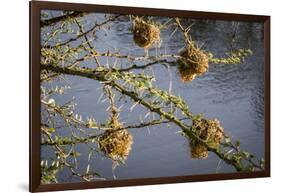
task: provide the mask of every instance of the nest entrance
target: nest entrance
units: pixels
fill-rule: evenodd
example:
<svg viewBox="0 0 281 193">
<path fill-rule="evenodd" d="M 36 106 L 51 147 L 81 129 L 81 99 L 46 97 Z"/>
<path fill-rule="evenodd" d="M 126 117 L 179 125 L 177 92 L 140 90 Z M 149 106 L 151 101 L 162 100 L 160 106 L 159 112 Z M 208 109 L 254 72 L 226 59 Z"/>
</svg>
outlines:
<svg viewBox="0 0 281 193">
<path fill-rule="evenodd" d="M 146 22 L 146 21 L 139 17 L 136 17 L 133 22 L 133 37 L 134 41 L 138 46 L 143 48 L 146 49 L 150 48 L 153 44 L 159 44 L 161 39 L 160 36 L 160 29 L 154 24 Z"/>
<path fill-rule="evenodd" d="M 208 71 L 209 65 L 208 66 L 209 58 L 206 53 L 199 48 L 193 43 L 191 43 L 187 45 L 187 47 L 181 52 L 180 53 L 181 59 L 178 60 L 178 68 L 181 78 L 184 82 L 189 82 L 193 80 L 194 80 L 197 75 L 201 75 Z"/>
<path fill-rule="evenodd" d="M 192 130 L 194 132 L 199 136 L 199 138 L 206 142 L 209 147 L 213 148 L 218 148 L 224 136 L 224 130 L 220 123 L 217 119 L 212 120 L 208 119 L 205 119 L 201 118 L 203 119 L 193 121 Z M 191 156 L 192 158 L 201 159 L 206 159 L 208 156 L 208 149 L 203 145 L 196 141 L 192 140 L 190 140 Z"/>
</svg>

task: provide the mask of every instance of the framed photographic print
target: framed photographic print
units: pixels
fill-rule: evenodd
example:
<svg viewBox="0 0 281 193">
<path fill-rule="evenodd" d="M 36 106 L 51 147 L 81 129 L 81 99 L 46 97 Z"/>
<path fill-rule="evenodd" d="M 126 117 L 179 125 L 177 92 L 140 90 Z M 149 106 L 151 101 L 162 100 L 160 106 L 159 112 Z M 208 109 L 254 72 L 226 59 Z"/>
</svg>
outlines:
<svg viewBox="0 0 281 193">
<path fill-rule="evenodd" d="M 143 8 L 50 2 L 30 1 L 30 192 L 155 184 L 265 177 L 270 177 L 270 16 L 202 12 Z"/>
</svg>

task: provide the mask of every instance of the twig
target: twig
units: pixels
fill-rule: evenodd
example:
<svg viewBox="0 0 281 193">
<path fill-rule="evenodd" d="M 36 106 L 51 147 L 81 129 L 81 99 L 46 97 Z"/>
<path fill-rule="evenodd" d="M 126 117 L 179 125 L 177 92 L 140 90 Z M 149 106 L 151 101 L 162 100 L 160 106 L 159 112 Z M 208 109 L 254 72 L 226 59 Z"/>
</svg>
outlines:
<svg viewBox="0 0 281 193">
<path fill-rule="evenodd" d="M 71 13 L 56 17 L 50 18 L 52 19 L 41 20 L 40 23 L 41 27 L 44 27 L 49 26 L 62 21 L 68 20 L 69 18 L 73 18 L 77 17 L 82 16 L 86 13 L 82 12 L 74 11 L 76 12 Z"/>
</svg>

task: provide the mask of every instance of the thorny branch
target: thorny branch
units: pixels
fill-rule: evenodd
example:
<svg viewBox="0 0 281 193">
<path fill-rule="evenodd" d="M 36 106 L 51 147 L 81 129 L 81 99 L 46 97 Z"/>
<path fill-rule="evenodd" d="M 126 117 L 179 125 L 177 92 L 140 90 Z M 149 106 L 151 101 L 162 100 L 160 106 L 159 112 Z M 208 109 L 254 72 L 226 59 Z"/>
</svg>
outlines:
<svg viewBox="0 0 281 193">
<path fill-rule="evenodd" d="M 201 145 L 209 151 L 212 152 L 228 164 L 232 165 L 237 171 L 258 170 L 262 170 L 264 166 L 263 159 L 259 160 L 253 155 L 240 149 L 240 144 L 232 142 L 230 137 L 224 133 L 224 140 L 220 142 L 219 146 L 214 147 L 196 133 L 193 123 L 199 122 L 204 118 L 198 115 L 194 115 L 189 109 L 188 104 L 180 97 L 171 94 L 171 91 L 161 90 L 153 85 L 153 81 L 155 77 L 147 75 L 142 71 L 155 65 L 169 66 L 179 66 L 178 61 L 182 59 L 191 64 L 197 64 L 193 59 L 185 58 L 181 55 L 167 54 L 160 54 L 153 56 L 122 54 L 118 51 L 99 51 L 93 46 L 92 39 L 89 38 L 90 33 L 95 33 L 104 26 L 117 20 L 120 16 L 116 15 L 111 16 L 100 23 L 96 23 L 90 29 L 85 30 L 83 25 L 78 18 L 84 14 L 76 11 L 65 15 L 41 21 L 41 27 L 47 27 L 62 22 L 66 22 L 71 19 L 78 27 L 78 32 L 76 37 L 61 41 L 53 45 L 48 45 L 48 40 L 41 48 L 41 83 L 50 82 L 55 78 L 64 75 L 78 76 L 98 81 L 102 86 L 102 92 L 105 97 L 104 101 L 108 101 L 110 105 L 107 110 L 109 113 L 109 120 L 104 123 L 99 123 L 93 118 L 88 118 L 85 121 L 79 113 L 75 113 L 73 101 L 68 102 L 63 105 L 59 105 L 50 97 L 55 93 L 63 94 L 60 89 L 54 89 L 49 92 L 43 89 L 41 95 L 42 113 L 45 113 L 41 128 L 42 132 L 42 146 L 52 147 L 58 155 L 50 167 L 45 161 L 42 165 L 43 177 L 44 183 L 57 182 L 56 173 L 61 167 L 66 166 L 70 170 L 72 174 L 80 178 L 85 181 L 90 181 L 94 179 L 102 179 L 97 172 L 90 172 L 90 165 L 88 164 L 85 174 L 80 174 L 76 169 L 78 153 L 74 150 L 75 146 L 79 143 L 87 144 L 91 150 L 88 161 L 89 162 L 94 149 L 91 145 L 98 142 L 107 131 L 118 132 L 125 130 L 149 127 L 155 125 L 172 123 L 180 128 L 182 134 L 191 141 Z M 117 119 L 122 111 L 116 107 L 115 98 L 115 91 L 121 99 L 128 98 L 134 103 L 131 108 L 132 109 L 136 106 L 143 106 L 148 111 L 147 115 L 154 117 L 149 121 L 140 121 L 140 123 L 124 125 L 120 123 L 119 127 L 114 127 L 112 120 Z M 225 58 L 214 58 L 211 53 L 204 51 L 210 63 L 220 63 L 229 64 L 238 63 L 251 52 L 246 50 L 239 50 L 230 54 Z M 180 19 L 176 18 L 169 26 L 176 26 L 182 33 L 186 44 L 191 45 L 195 44 L 189 33 L 192 26 L 185 28 L 182 24 Z M 100 61 L 101 58 L 113 58 L 127 61 L 128 65 L 122 68 L 109 65 L 103 65 Z M 56 132 L 61 127 L 67 127 L 70 131 L 70 137 L 60 137 Z M 93 59 L 96 64 L 96 68 L 89 68 L 81 65 L 82 62 Z M 72 47 L 70 43 L 79 39 L 83 42 L 76 47 Z M 75 164 L 68 162 L 72 156 Z M 151 27 L 154 23 L 145 24 Z M 139 69 L 141 73 L 133 73 Z M 50 37 L 56 36 L 55 31 Z M 139 60 L 142 64 L 136 64 Z M 67 147 L 71 146 L 70 151 Z M 90 132 L 85 129 L 91 129 Z M 177 114 L 181 111 L 181 115 Z M 188 122 L 189 119 L 192 123 Z"/>
<path fill-rule="evenodd" d="M 93 72 L 92 70 L 86 69 L 81 69 L 77 68 L 73 69 L 66 68 L 55 66 L 42 65 L 42 68 L 48 70 L 59 73 L 83 77 L 93 79 L 104 83 L 104 84 L 112 86 L 112 87 L 123 95 L 125 95 L 129 97 L 136 102 L 142 105 L 151 111 L 157 113 L 161 117 L 163 117 L 168 120 L 179 126 L 186 135 L 190 138 L 197 141 L 201 144 L 205 146 L 209 151 L 211 151 L 227 163 L 232 165 L 239 171 L 244 170 L 240 162 L 236 163 L 233 159 L 233 157 L 229 157 L 222 153 L 220 149 L 216 149 L 209 146 L 201 139 L 194 133 L 190 129 L 190 127 L 185 124 L 171 113 L 164 111 L 161 107 L 155 106 L 151 104 L 142 98 L 140 98 L 138 93 L 127 89 L 122 86 L 115 81 L 110 79 L 111 77 L 108 79 L 104 77 L 110 75 L 110 72 L 105 74 L 104 72 L 100 73 Z M 186 104 L 179 103 L 174 105 L 177 106 L 182 110 L 185 116 L 192 120 L 194 119 L 194 115 L 189 112 Z M 171 103 L 173 99 L 178 99 L 173 96 L 166 95 Z M 145 88 L 150 92 L 156 92 L 158 89 L 150 88 Z M 126 75 L 121 73 L 119 78 L 126 77 Z M 182 100 L 181 102 L 185 103 Z"/>
</svg>

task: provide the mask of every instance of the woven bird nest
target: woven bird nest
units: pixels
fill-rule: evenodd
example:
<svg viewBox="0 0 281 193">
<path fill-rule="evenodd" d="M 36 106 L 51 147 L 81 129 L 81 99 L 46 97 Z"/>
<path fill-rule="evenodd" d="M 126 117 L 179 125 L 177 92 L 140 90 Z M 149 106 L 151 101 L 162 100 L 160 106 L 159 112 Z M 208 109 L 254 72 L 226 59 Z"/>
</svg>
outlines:
<svg viewBox="0 0 281 193">
<path fill-rule="evenodd" d="M 221 126 L 219 121 L 216 119 L 212 120 L 208 119 L 203 119 L 202 117 L 202 119 L 198 121 L 198 120 L 193 122 L 193 127 L 196 133 L 198 133 L 200 138 L 208 143 L 210 143 L 219 144 L 223 138 L 224 134 L 222 126 Z"/>
<path fill-rule="evenodd" d="M 208 71 L 209 65 L 208 66 L 209 58 L 205 52 L 198 48 L 192 43 L 192 44 L 187 45 L 186 49 L 185 49 L 179 53 L 182 58 L 178 60 L 178 68 L 181 78 L 184 82 L 189 82 L 193 80 L 194 80 L 197 75 L 201 75 Z"/>
<path fill-rule="evenodd" d="M 194 132 L 199 136 L 199 138 L 206 142 L 207 145 L 212 148 L 218 148 L 220 143 L 222 140 L 224 136 L 224 130 L 220 123 L 217 119 L 211 120 L 201 118 L 203 119 L 193 121 L 192 130 Z M 206 159 L 208 156 L 208 151 L 206 147 L 198 142 L 194 140 L 190 140 L 191 154 L 192 158 L 202 159 Z"/>
<path fill-rule="evenodd" d="M 160 28 L 155 25 L 151 23 L 146 22 L 146 21 L 139 17 L 136 17 L 133 22 L 133 37 L 134 41 L 138 46 L 146 49 L 150 48 L 153 44 L 157 44 L 160 43 Z"/>
<path fill-rule="evenodd" d="M 126 160 L 131 150 L 131 147 L 133 143 L 133 137 L 127 130 L 123 129 L 122 130 L 122 125 L 117 119 L 113 119 L 111 123 L 111 124 L 117 126 L 113 128 L 106 131 L 99 139 L 99 144 L 100 150 L 114 161 L 121 161 L 121 162 Z"/>
<path fill-rule="evenodd" d="M 208 152 L 207 148 L 203 145 L 198 143 L 194 144 L 196 143 L 190 143 L 191 153 L 191 157 L 195 159 L 206 159 L 208 156 Z"/>
</svg>

